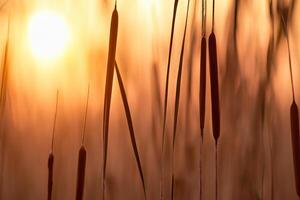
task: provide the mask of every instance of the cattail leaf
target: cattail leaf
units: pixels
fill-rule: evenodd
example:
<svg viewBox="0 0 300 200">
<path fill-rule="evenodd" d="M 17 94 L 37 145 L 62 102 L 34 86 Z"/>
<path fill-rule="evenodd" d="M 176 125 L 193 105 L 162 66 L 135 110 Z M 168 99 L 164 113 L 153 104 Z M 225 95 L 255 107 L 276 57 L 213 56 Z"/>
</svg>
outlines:
<svg viewBox="0 0 300 200">
<path fill-rule="evenodd" d="M 190 0 L 188 0 L 188 2 L 186 16 L 184 31 L 184 32 L 181 49 L 180 60 L 178 69 L 177 80 L 176 88 L 175 105 L 174 121 L 173 128 L 173 158 L 174 158 L 175 150 L 175 144 L 176 138 L 177 126 L 179 107 L 180 100 L 181 84 L 182 73 L 184 54 L 186 33 L 188 20 L 189 10 Z M 173 166 L 172 175 L 172 192 L 171 196 L 173 200 L 174 198 L 174 175 L 174 168 Z M 174 163 L 174 159 L 173 160 Z"/>
<path fill-rule="evenodd" d="M 164 109 L 163 126 L 162 143 L 162 150 L 163 151 L 164 145 L 165 136 L 166 122 L 167 115 L 168 99 L 169 81 L 170 68 L 171 62 L 172 49 L 173 43 L 174 30 L 175 26 L 176 16 L 177 11 L 178 3 L 179 0 L 175 0 L 174 3 L 173 16 L 172 21 L 171 34 L 169 46 L 168 63 L 166 77 L 165 91 L 164 104 Z M 162 154 L 164 153 L 162 152 Z"/>
<path fill-rule="evenodd" d="M 105 199 L 105 189 L 106 169 L 107 155 L 108 143 L 109 121 L 111 99 L 113 84 L 114 66 L 115 62 L 116 48 L 117 43 L 118 23 L 118 14 L 116 6 L 115 6 L 111 19 L 110 35 L 109 44 L 109 48 L 107 66 L 106 80 L 105 89 L 104 105 L 103 122 L 103 169 L 102 173 L 103 181 L 102 190 L 103 199 Z"/>
<path fill-rule="evenodd" d="M 86 150 L 84 146 L 81 146 L 80 150 L 79 151 L 78 165 L 77 178 L 76 198 L 76 200 L 81 200 L 83 199 L 84 189 L 85 177 L 86 159 Z"/>
<path fill-rule="evenodd" d="M 168 62 L 167 69 L 165 86 L 164 105 L 163 127 L 162 136 L 162 141 L 161 146 L 162 144 L 161 151 L 161 171 L 160 190 L 160 198 L 161 200 L 164 199 L 163 192 L 164 188 L 163 179 L 164 178 L 163 161 L 164 148 L 165 140 L 166 123 L 167 115 L 168 99 L 169 81 L 170 71 L 171 59 L 173 43 L 173 39 L 175 26 L 177 9 L 179 0 L 174 0 L 173 16 L 172 21 L 171 33 L 169 47 Z"/>
<path fill-rule="evenodd" d="M 213 135 L 216 143 L 217 143 L 220 135 L 220 118 L 219 97 L 219 93 L 218 72 L 217 51 L 216 37 L 213 31 L 209 37 L 209 49 L 210 69 L 211 90 L 211 96 L 212 116 L 212 121 Z"/>
<path fill-rule="evenodd" d="M 115 67 L 118 81 L 123 104 L 124 106 L 127 122 L 130 135 L 131 143 L 131 145 L 133 149 L 136 162 L 139 172 L 141 181 L 142 183 L 144 195 L 144 196 L 146 200 L 146 191 L 144 177 L 142 168 L 140 158 L 138 151 L 133 124 L 131 114 L 127 97 L 125 89 L 121 75 L 118 67 L 117 63 L 115 63 Z"/>
</svg>

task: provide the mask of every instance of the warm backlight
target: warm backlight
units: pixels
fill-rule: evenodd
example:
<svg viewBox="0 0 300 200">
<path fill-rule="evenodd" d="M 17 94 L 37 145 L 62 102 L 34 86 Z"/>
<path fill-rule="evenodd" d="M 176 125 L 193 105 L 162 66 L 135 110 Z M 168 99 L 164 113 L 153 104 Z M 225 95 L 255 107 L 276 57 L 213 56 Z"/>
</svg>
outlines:
<svg viewBox="0 0 300 200">
<path fill-rule="evenodd" d="M 62 55 L 66 48 L 70 35 L 69 28 L 67 24 L 62 17 L 53 12 L 47 11 L 41 11 L 36 13 L 29 19 L 28 30 L 29 46 L 30 44 L 33 55 L 38 59 L 47 60 L 51 60 L 56 58 Z"/>
</svg>

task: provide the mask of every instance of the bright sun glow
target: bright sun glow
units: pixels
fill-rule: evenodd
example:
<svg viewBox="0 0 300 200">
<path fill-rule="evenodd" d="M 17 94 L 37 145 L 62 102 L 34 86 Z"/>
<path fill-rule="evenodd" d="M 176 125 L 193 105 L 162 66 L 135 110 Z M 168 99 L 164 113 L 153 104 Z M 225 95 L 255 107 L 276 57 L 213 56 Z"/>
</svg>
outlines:
<svg viewBox="0 0 300 200">
<path fill-rule="evenodd" d="M 46 60 L 51 60 L 56 58 L 62 55 L 64 51 L 69 40 L 70 34 L 69 29 L 66 23 L 63 18 L 55 13 L 48 11 L 41 11 L 36 13 L 30 18 L 28 26 L 28 30 L 29 44 L 31 47 L 34 56 L 39 59 Z"/>
</svg>

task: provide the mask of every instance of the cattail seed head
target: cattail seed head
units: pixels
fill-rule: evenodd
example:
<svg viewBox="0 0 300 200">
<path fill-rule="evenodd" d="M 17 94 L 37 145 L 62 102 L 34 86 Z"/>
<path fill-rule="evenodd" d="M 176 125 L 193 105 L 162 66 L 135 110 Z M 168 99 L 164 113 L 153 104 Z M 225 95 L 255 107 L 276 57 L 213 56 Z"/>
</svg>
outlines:
<svg viewBox="0 0 300 200">
<path fill-rule="evenodd" d="M 212 116 L 213 135 L 216 143 L 218 142 L 218 139 L 220 135 L 220 118 L 219 97 L 219 93 L 218 72 L 217 51 L 216 37 L 213 31 L 209 37 L 209 49 L 210 69 L 211 89 L 211 96 Z"/>
<path fill-rule="evenodd" d="M 201 40 L 201 52 L 200 71 L 200 92 L 199 96 L 200 112 L 200 126 L 201 130 L 205 129 L 204 128 L 205 120 L 205 110 L 206 92 L 206 45 L 206 39 L 204 35 Z M 203 132 L 202 130 L 201 132 L 201 136 L 203 139 Z"/>
<path fill-rule="evenodd" d="M 52 152 L 49 154 L 48 163 L 48 200 L 51 200 L 52 199 L 52 195 L 53 179 L 53 170 L 54 160 L 54 156 Z"/>
<path fill-rule="evenodd" d="M 294 169 L 295 176 L 296 190 L 299 197 L 300 197 L 300 152 L 299 133 L 299 114 L 297 105 L 295 101 L 294 100 L 291 106 L 290 112 L 291 130 L 292 145 L 293 151 Z"/>
<path fill-rule="evenodd" d="M 86 151 L 84 147 L 85 146 L 81 146 L 81 147 L 79 151 L 78 167 L 77 182 L 76 199 L 77 200 L 81 200 L 83 199 L 84 187 L 85 177 L 86 159 Z"/>
</svg>

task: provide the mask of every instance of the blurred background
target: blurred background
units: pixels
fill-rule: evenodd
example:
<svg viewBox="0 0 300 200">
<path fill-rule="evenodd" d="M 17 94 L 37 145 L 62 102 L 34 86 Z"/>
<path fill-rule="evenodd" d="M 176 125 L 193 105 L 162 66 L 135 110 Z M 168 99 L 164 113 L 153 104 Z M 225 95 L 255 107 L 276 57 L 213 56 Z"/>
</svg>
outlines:
<svg viewBox="0 0 300 200">
<path fill-rule="evenodd" d="M 13 0 L 6 2 L 1 0 L 0 27 L 1 83 L 6 82 L 5 103 L 1 103 L 0 150 L 0 199 L 11 200 L 24 199 L 46 199 L 48 171 L 47 164 L 50 150 L 57 89 L 60 90 L 54 146 L 54 176 L 53 199 L 75 199 L 78 153 L 81 143 L 88 83 L 91 87 L 88 113 L 85 145 L 87 150 L 87 163 L 84 199 L 97 199 L 101 198 L 102 168 L 102 124 L 104 92 L 111 15 L 115 2 L 111 0 Z M 287 44 L 284 36 L 281 14 L 287 21 L 287 27 L 290 38 L 291 54 L 297 102 L 300 102 L 300 51 L 299 0 L 265 0 L 261 1 L 239 0 L 217 0 L 215 10 L 215 29 L 218 51 L 221 117 L 221 136 L 219 142 L 219 194 L 221 200 L 242 199 L 270 199 L 272 191 L 274 199 L 297 199 L 295 187 L 289 116 L 292 95 L 289 72 Z M 132 114 L 138 147 L 144 172 L 148 199 L 159 199 L 163 102 L 169 43 L 174 1 L 144 0 L 119 0 L 117 6 L 119 14 L 119 27 L 116 59 L 123 77 Z M 201 0 L 191 0 L 183 68 L 183 75 L 175 160 L 175 199 L 199 199 L 199 155 L 200 133 L 198 100 L 199 96 L 199 80 L 201 28 Z M 107 174 L 107 199 L 143 199 L 143 192 L 135 162 L 120 93 L 115 78 L 113 92 L 109 139 Z M 30 39 L 30 25 L 32 17 L 42 10 L 52 11 L 64 20 L 68 28 L 68 41 L 60 55 L 52 59 L 41 59 L 34 53 Z M 165 171 L 165 196 L 169 198 L 171 186 L 171 144 L 176 82 L 186 12 L 187 0 L 179 0 L 172 55 L 164 167 Z M 207 110 L 203 151 L 203 199 L 213 199 L 215 190 L 215 148 L 211 127 L 209 67 L 207 62 Z M 207 35 L 211 32 L 212 0 L 207 0 Z M 7 76 L 3 77 L 6 44 Z"/>
</svg>

